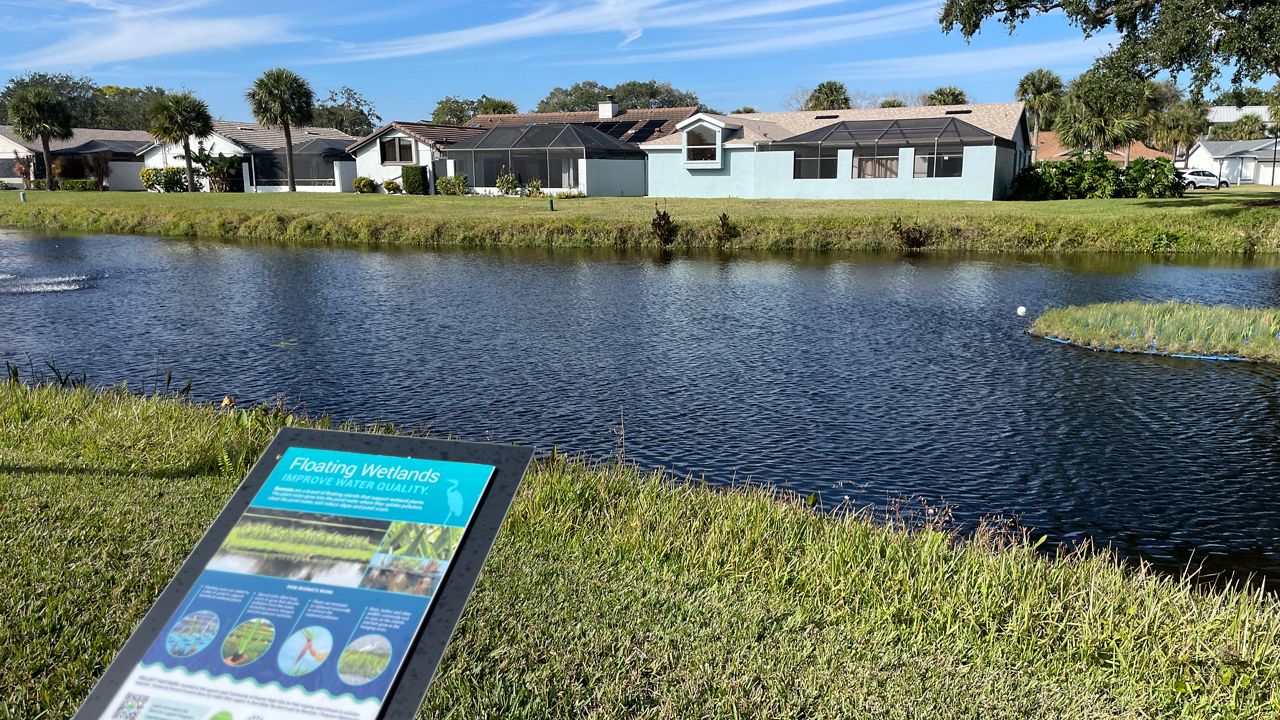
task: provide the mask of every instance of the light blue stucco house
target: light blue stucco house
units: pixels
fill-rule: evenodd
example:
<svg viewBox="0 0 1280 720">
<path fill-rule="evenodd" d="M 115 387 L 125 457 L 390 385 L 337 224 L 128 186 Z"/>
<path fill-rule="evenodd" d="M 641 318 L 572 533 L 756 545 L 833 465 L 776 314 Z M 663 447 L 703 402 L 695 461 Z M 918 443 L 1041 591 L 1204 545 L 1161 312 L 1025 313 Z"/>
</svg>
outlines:
<svg viewBox="0 0 1280 720">
<path fill-rule="evenodd" d="M 676 132 L 640 145 L 648 156 L 647 190 L 650 196 L 828 199 L 914 199 L 993 200 L 1007 197 L 1014 175 L 1031 162 L 1031 143 L 1023 103 L 984 104 L 725 115 L 701 113 L 680 122 Z"/>
</svg>

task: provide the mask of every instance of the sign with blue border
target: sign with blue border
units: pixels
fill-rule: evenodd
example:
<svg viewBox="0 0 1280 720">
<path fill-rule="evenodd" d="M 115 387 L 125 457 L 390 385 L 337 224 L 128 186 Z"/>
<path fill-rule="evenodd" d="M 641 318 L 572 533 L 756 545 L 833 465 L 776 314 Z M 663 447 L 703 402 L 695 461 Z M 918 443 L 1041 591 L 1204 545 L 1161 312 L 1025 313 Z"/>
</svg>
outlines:
<svg viewBox="0 0 1280 720">
<path fill-rule="evenodd" d="M 414 717 L 532 455 L 530 448 L 288 428 L 280 432 L 77 713 L 74 720 L 378 720 Z"/>
</svg>

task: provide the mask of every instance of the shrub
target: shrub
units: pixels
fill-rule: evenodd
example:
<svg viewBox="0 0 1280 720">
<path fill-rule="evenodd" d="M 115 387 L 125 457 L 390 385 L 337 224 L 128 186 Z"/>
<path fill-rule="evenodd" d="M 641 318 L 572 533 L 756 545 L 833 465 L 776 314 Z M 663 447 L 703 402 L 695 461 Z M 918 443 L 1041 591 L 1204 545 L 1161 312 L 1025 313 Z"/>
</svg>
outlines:
<svg viewBox="0 0 1280 720">
<path fill-rule="evenodd" d="M 528 197 L 542 197 L 543 195 L 541 182 L 538 178 L 533 178 L 523 187 L 523 194 Z"/>
<path fill-rule="evenodd" d="M 521 187 L 518 176 L 513 172 L 503 167 L 496 180 L 496 188 L 504 195 L 514 195 L 518 193 Z"/>
<path fill-rule="evenodd" d="M 144 168 L 140 173 L 140 179 L 143 185 L 148 191 L 172 193 L 181 192 L 187 192 L 187 182 L 185 168 Z M 203 188 L 202 180 L 198 175 L 195 179 L 195 187 L 197 191 Z"/>
<path fill-rule="evenodd" d="M 408 194 L 417 195 L 422 195 L 426 194 L 428 189 L 427 170 L 421 166 L 409 165 L 402 168 L 402 175 L 403 191 Z"/>
<path fill-rule="evenodd" d="M 81 192 L 88 191 L 96 191 L 100 189 L 96 180 L 82 179 L 70 179 L 60 181 L 59 186 L 60 190 Z"/>
<path fill-rule="evenodd" d="M 1141 158 L 1132 162 L 1127 170 L 1099 153 L 1088 157 L 1080 156 L 1061 162 L 1037 162 L 1021 171 L 1015 178 L 1012 185 L 1012 198 L 1018 200 L 1099 199 L 1139 197 L 1146 198 L 1181 197 L 1184 191 L 1180 174 L 1168 159 L 1147 160 Z"/>
<path fill-rule="evenodd" d="M 674 242 L 676 238 L 678 227 L 667 211 L 663 210 L 655 203 L 655 216 L 651 223 L 651 231 L 652 235 L 662 248 L 669 248 Z"/>
<path fill-rule="evenodd" d="M 29 189 L 34 190 L 45 190 L 46 186 L 46 181 L 43 179 L 38 179 L 30 182 L 30 186 Z"/>
<path fill-rule="evenodd" d="M 371 178 L 361 176 L 355 178 L 353 182 L 353 187 L 356 193 L 363 194 L 368 194 L 376 192 L 376 185 Z"/>
<path fill-rule="evenodd" d="M 901 251 L 914 251 L 922 249 L 927 246 L 929 239 L 927 231 L 918 225 L 904 225 L 901 218 L 897 217 L 892 222 L 891 229 L 895 236 L 896 247 Z"/>
<path fill-rule="evenodd" d="M 402 187 L 400 183 L 393 179 L 388 179 L 383 181 L 382 186 L 387 193 L 392 194 L 397 194 L 402 191 Z"/>
<path fill-rule="evenodd" d="M 436 180 L 436 190 L 439 195 L 448 195 L 459 196 L 467 194 L 468 187 L 466 175 L 456 175 L 449 177 L 441 177 Z"/>
<path fill-rule="evenodd" d="M 584 192 L 576 190 L 569 191 L 560 193 L 555 197 L 559 200 L 587 198 L 589 196 Z"/>
<path fill-rule="evenodd" d="M 713 232 L 716 246 L 722 248 L 732 242 L 739 234 L 738 228 L 732 224 L 727 213 L 722 212 L 718 219 L 718 223 Z"/>
</svg>

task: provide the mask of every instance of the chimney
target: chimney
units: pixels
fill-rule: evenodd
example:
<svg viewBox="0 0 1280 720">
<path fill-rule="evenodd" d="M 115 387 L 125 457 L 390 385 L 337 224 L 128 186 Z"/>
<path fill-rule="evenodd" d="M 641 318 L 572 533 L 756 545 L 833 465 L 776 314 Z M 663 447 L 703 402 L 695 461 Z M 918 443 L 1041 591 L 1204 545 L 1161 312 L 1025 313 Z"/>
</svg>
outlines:
<svg viewBox="0 0 1280 720">
<path fill-rule="evenodd" d="M 599 103 L 599 119 L 604 120 L 615 118 L 619 114 L 620 110 L 619 106 L 613 94 L 608 94 L 604 102 Z"/>
</svg>

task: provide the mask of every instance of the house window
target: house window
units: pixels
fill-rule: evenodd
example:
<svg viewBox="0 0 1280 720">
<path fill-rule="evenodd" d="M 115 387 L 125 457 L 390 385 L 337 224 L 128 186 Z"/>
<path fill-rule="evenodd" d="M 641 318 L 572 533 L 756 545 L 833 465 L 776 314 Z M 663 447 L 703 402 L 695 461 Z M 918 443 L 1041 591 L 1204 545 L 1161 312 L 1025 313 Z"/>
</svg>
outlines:
<svg viewBox="0 0 1280 720">
<path fill-rule="evenodd" d="M 694 128 L 685 132 L 685 155 L 686 162 L 716 162 L 718 158 L 718 146 L 716 133 L 705 128 Z"/>
<path fill-rule="evenodd" d="M 382 164 L 413 164 L 413 141 L 408 138 L 387 138 L 380 141 L 381 158 Z"/>
<path fill-rule="evenodd" d="M 945 177 L 961 177 L 963 170 L 963 155 L 962 151 L 924 155 L 916 155 L 914 161 L 914 178 Z"/>
<path fill-rule="evenodd" d="M 860 156 L 855 159 L 857 170 L 857 178 L 897 178 L 899 169 L 899 159 L 897 154 L 890 155 Z"/>
</svg>

